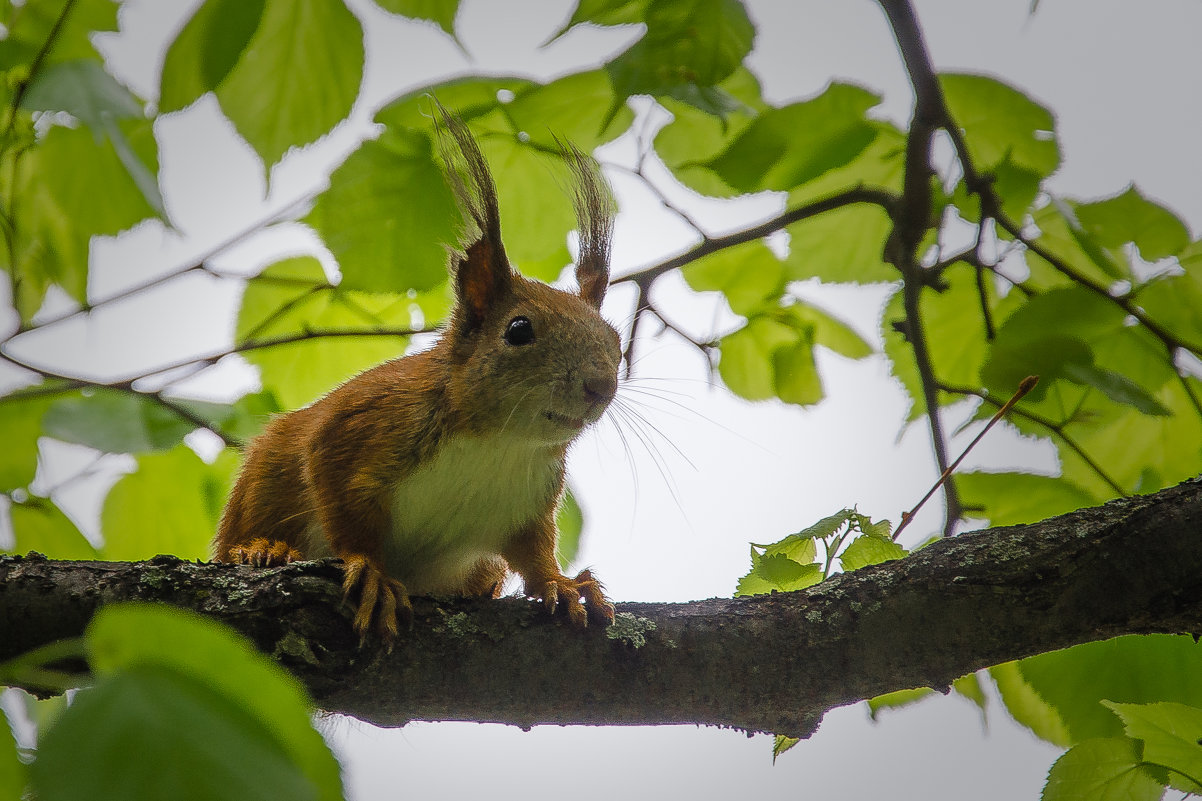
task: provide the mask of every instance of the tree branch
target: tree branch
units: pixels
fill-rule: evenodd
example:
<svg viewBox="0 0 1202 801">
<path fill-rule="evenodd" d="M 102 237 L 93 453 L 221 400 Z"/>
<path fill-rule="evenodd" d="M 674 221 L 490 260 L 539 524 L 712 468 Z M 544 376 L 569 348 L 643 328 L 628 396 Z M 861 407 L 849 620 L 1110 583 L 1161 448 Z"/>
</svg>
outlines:
<svg viewBox="0 0 1202 801">
<path fill-rule="evenodd" d="M 856 186 L 838 193 L 798 206 L 758 225 L 724 236 L 707 238 L 690 249 L 655 265 L 612 279 L 611 284 L 652 280 L 665 273 L 678 269 L 702 258 L 724 249 L 760 239 L 781 230 L 794 223 L 843 207 L 860 203 L 874 204 L 891 213 L 897 200 L 896 196 L 887 190 L 864 186 Z"/>
<path fill-rule="evenodd" d="M 893 690 L 923 686 L 944 688 L 961 675 L 1005 661 L 1126 633 L 1202 633 L 1202 551 L 1196 544 L 1197 520 L 1202 518 L 1202 480 L 1195 479 L 1152 495 L 1125 498 L 1028 526 L 1003 527 L 939 541 L 902 560 L 836 576 L 803 592 L 678 604 L 621 604 L 615 628 L 578 631 L 547 617 L 538 604 L 521 599 L 440 601 L 415 599 L 415 625 L 390 654 L 373 645 L 358 649 L 348 609 L 341 605 L 340 570 L 334 561 L 265 569 L 192 563 L 165 556 L 141 563 L 55 562 L 36 557 L 0 557 L 0 660 L 81 633 L 99 605 L 127 599 L 156 600 L 191 608 L 237 627 L 299 677 L 323 708 L 389 726 L 413 720 L 476 720 L 516 724 L 636 724 L 699 723 L 794 735 L 811 734 L 826 710 Z"/>
<path fill-rule="evenodd" d="M 1013 407 L 1009 413 L 1032 422 L 1045 428 L 1053 435 L 1058 438 L 1084 462 L 1104 482 L 1120 497 L 1128 495 L 1127 491 L 1110 476 L 1083 448 L 1078 442 L 1065 431 L 1065 423 L 1059 423 L 1042 415 L 1027 411 L 1019 407 Z M 965 396 L 977 397 L 999 409 L 1005 404 L 1005 400 L 997 398 L 986 391 L 968 387 L 961 387 L 940 383 L 939 387 L 944 392 Z"/>
<path fill-rule="evenodd" d="M 908 0 L 880 0 L 889 21 L 908 71 L 915 96 L 914 110 L 906 143 L 903 195 L 892 216 L 893 227 L 885 247 L 884 258 L 898 269 L 902 277 L 906 335 L 913 351 L 924 398 L 936 463 L 941 474 L 948 470 L 947 441 L 939 411 L 937 382 L 920 311 L 920 295 L 936 272 L 920 267 L 918 248 L 931 224 L 932 191 L 931 183 L 934 172 L 929 158 L 934 134 L 946 119 L 947 114 L 938 80 L 929 68 L 930 61 L 917 19 Z M 948 482 L 943 485 L 946 508 L 944 534 L 951 537 L 963 511 L 954 482 Z"/>
</svg>

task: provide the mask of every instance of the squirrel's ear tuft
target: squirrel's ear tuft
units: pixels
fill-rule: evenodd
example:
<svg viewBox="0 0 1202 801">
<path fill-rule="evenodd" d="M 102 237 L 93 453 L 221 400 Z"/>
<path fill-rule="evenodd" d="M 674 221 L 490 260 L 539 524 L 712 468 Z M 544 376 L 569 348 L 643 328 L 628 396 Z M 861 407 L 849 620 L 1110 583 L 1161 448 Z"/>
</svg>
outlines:
<svg viewBox="0 0 1202 801">
<path fill-rule="evenodd" d="M 580 297 L 599 310 L 608 287 L 611 244 L 616 208 L 610 188 L 594 159 L 573 146 L 560 143 L 565 158 L 575 177 L 574 204 L 578 223 L 579 249 L 576 271 Z"/>
<path fill-rule="evenodd" d="M 511 289 L 512 273 L 503 251 L 497 252 L 488 238 L 482 236 L 466 248 L 465 254 L 457 259 L 454 279 L 459 313 L 467 330 L 474 329 L 485 319 L 490 309 L 497 307 Z"/>
<path fill-rule="evenodd" d="M 480 147 L 465 122 L 434 98 L 435 122 L 438 143 L 446 175 L 464 217 L 465 231 L 461 237 L 462 252 L 452 257 L 455 286 L 463 322 L 469 330 L 475 327 L 511 288 L 513 274 L 506 256 L 500 233 L 499 208 L 495 185 Z"/>
</svg>

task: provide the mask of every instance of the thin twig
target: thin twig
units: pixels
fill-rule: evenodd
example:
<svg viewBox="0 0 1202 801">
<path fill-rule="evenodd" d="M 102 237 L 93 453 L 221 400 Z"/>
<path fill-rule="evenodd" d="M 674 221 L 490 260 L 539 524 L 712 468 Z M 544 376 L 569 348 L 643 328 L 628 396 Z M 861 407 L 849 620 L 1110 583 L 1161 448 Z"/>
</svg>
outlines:
<svg viewBox="0 0 1202 801">
<path fill-rule="evenodd" d="M 363 338 L 386 337 L 405 337 L 436 332 L 440 329 L 427 327 L 420 329 L 397 328 L 355 329 L 310 329 L 299 333 L 261 339 L 245 340 L 222 350 L 145 370 L 139 375 L 129 380 L 135 381 L 197 365 L 211 365 L 228 356 L 272 348 L 324 338 Z"/>
<path fill-rule="evenodd" d="M 1002 405 L 992 418 L 963 451 L 941 474 L 937 481 L 917 504 L 908 512 L 903 513 L 899 524 L 892 536 L 894 542 L 925 503 L 947 480 L 963 460 L 997 422 L 1001 420 L 1038 382 L 1038 376 L 1029 376 L 1020 383 L 1014 395 Z"/>
<path fill-rule="evenodd" d="M 189 265 L 169 272 L 73 310 L 31 326 L 23 326 L 4 342 L 34 330 L 41 330 L 93 311 L 98 308 L 118 302 L 167 283 L 191 272 L 204 272 L 218 278 L 230 277 L 209 267 L 208 261 L 252 235 L 284 219 L 286 214 L 300 205 L 313 199 L 315 192 L 311 192 L 293 200 L 284 206 L 233 233 L 204 252 Z"/>
<path fill-rule="evenodd" d="M 660 187 L 646 175 L 643 164 L 643 159 L 640 159 L 638 165 L 634 168 L 630 168 L 623 165 L 611 164 L 612 168 L 638 178 L 645 184 L 648 189 L 655 197 L 661 206 L 679 218 L 697 233 L 704 241 L 710 238 L 701 224 L 685 211 L 671 201 Z"/>
<path fill-rule="evenodd" d="M 1015 407 L 1010 410 L 1010 414 L 1044 427 L 1076 454 L 1096 475 L 1114 491 L 1117 497 L 1126 497 L 1129 493 L 1098 464 L 1071 435 L 1066 432 L 1063 425 L 1039 414 Z M 1000 408 L 1006 403 L 983 390 L 940 383 L 940 390 L 952 394 L 975 397 Z"/>
<path fill-rule="evenodd" d="M 638 292 L 630 325 L 626 347 L 623 356 L 625 363 L 624 377 L 628 380 L 632 374 L 636 345 L 642 316 L 650 309 L 649 290 L 652 280 L 636 281 Z"/>
<path fill-rule="evenodd" d="M 984 324 L 986 341 L 992 342 L 995 338 L 996 332 L 989 304 L 989 296 L 984 276 L 985 272 L 985 266 L 979 263 L 974 266 L 975 282 Z"/>
<path fill-rule="evenodd" d="M 679 269 L 704 257 L 725 249 L 757 240 L 779 231 L 796 222 L 847 206 L 863 203 L 877 205 L 891 213 L 899 198 L 891 192 L 876 187 L 857 186 L 788 210 L 760 224 L 744 230 L 702 241 L 691 248 L 659 263 L 613 279 L 612 284 L 652 280 L 663 274 Z"/>
<path fill-rule="evenodd" d="M 6 151 L 14 128 L 20 107 L 30 86 L 40 72 L 42 65 L 55 45 L 58 37 L 67 19 L 74 7 L 76 0 L 66 0 L 59 15 L 53 24 L 45 40 L 30 64 L 28 74 L 18 84 L 9 105 L 9 117 L 4 132 L 2 149 Z"/>
<path fill-rule="evenodd" d="M 1196 356 L 1202 357 L 1202 345 L 1188 342 L 1174 335 L 1152 319 L 1126 296 L 1112 294 L 1107 288 L 1096 283 L 1048 250 L 1036 241 L 1026 236 L 1016 222 L 999 211 L 993 219 L 1017 241 L 1047 262 L 1057 271 L 1084 287 L 1116 304 L 1126 313 L 1136 319 L 1164 344 L 1171 358 L 1172 352 L 1179 348 L 1192 352 Z"/>
</svg>

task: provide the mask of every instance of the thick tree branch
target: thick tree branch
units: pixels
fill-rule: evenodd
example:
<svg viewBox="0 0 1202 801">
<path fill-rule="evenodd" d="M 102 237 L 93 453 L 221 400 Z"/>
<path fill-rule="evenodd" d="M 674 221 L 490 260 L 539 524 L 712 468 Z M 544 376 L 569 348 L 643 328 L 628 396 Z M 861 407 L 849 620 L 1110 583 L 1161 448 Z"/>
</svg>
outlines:
<svg viewBox="0 0 1202 801">
<path fill-rule="evenodd" d="M 577 631 L 547 616 L 536 603 L 518 599 L 459 601 L 415 600 L 416 625 L 390 654 L 370 645 L 360 651 L 340 599 L 339 567 L 330 561 L 270 569 L 190 563 L 163 556 L 144 563 L 54 562 L 38 558 L 0 557 L 0 660 L 63 638 L 79 636 L 99 605 L 127 599 L 158 600 L 195 609 L 236 627 L 301 678 L 324 708 L 390 726 L 413 720 L 480 720 L 528 726 L 541 723 L 620 724 L 700 723 L 795 735 L 812 733 L 825 710 L 893 690 L 921 686 L 943 688 L 959 676 L 1000 662 L 1125 633 L 1202 633 L 1202 549 L 1197 548 L 1198 520 L 1202 518 L 1202 480 L 1195 479 L 1153 495 L 1126 498 L 1031 525 L 999 528 L 937 542 L 906 559 L 843 574 L 803 592 L 677 604 L 622 604 L 616 628 Z"/>
</svg>

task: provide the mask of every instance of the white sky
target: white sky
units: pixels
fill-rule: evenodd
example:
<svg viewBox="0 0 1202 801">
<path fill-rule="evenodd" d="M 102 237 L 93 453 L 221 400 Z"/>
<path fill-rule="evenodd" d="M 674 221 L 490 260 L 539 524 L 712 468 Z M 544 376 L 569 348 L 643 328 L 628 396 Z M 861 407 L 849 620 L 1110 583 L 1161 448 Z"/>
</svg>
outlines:
<svg viewBox="0 0 1202 801">
<path fill-rule="evenodd" d="M 846 505 L 892 520 L 916 502 L 935 478 L 924 427 L 901 430 L 904 402 L 879 356 L 855 363 L 825 354 L 819 360 L 829 399 L 811 409 L 745 403 L 707 386 L 699 358 L 691 347 L 667 336 L 643 343 L 639 376 L 674 393 L 643 410 L 647 420 L 673 445 L 658 444 L 658 459 L 636 451 L 633 465 L 609 425 L 575 448 L 571 477 L 589 519 L 582 561 L 595 567 L 616 600 L 681 600 L 730 594 L 747 565 L 747 543 L 772 541 Z M 403 794 L 527 799 L 532 778 L 578 800 L 668 794 L 702 798 L 787 792 L 823 798 L 1035 798 L 1056 751 L 1010 723 L 993 698 L 987 728 L 974 706 L 959 698 L 939 698 L 871 724 L 862 705 L 832 712 L 815 737 L 771 765 L 771 740 L 709 729 L 538 728 L 531 732 L 472 724 L 417 724 L 391 732 L 340 719 L 325 722 L 356 800 L 381 799 Z M 1026 0 L 932 0 L 916 4 L 936 67 L 998 74 L 1056 112 L 1065 165 L 1051 183 L 1057 191 L 1084 198 L 1115 194 L 1134 178 L 1145 193 L 1179 212 L 1196 236 L 1202 229 L 1202 160 L 1196 143 L 1202 127 L 1202 4 L 1189 0 L 1137 3 L 1108 0 L 1045 0 L 1032 18 Z M 568 17 L 568 1 L 464 2 L 456 29 L 472 61 L 435 28 L 395 20 L 361 1 L 351 3 L 367 22 L 369 56 L 364 98 L 348 122 L 326 141 L 293 156 L 275 170 L 267 197 L 260 167 L 208 100 L 159 122 L 163 189 L 178 236 L 153 225 L 94 245 L 92 293 L 101 297 L 183 265 L 264 216 L 319 188 L 325 174 L 368 134 L 370 116 L 388 97 L 455 72 L 476 71 L 550 76 L 596 63 L 637 36 L 631 29 L 580 31 L 541 51 L 537 46 Z M 909 114 L 909 87 L 883 16 L 874 1 L 750 0 L 759 32 L 752 63 L 770 100 L 780 103 L 813 95 L 832 79 L 856 81 L 886 97 L 878 112 L 904 124 Z M 238 287 L 197 277 L 183 287 L 135 299 L 58 331 L 22 352 L 85 372 L 124 373 L 230 343 Z M 130 0 L 123 12 L 123 33 L 105 45 L 120 76 L 145 97 L 154 97 L 162 47 L 196 3 Z M 688 229 L 636 193 L 633 182 L 613 176 L 624 207 L 638 210 L 619 218 L 614 255 L 617 275 L 652 263 L 690 244 Z M 313 239 L 295 225 L 246 239 L 214 260 L 224 271 L 253 272 L 280 255 L 313 248 Z M 671 194 L 714 231 L 731 230 L 775 212 L 779 198 L 707 203 L 675 190 Z M 1054 468 L 1049 448 L 1005 434 L 991 437 L 969 458 L 973 466 Z M 840 313 L 872 342 L 883 293 L 806 286 L 805 294 Z M 698 334 L 727 329 L 733 319 L 711 298 L 689 298 L 671 278 L 658 298 Z M 253 372 L 234 363 L 194 389 L 220 398 L 254 383 Z M 97 484 L 80 486 L 67 500 L 86 527 L 97 511 Z M 935 504 L 910 530 L 912 544 L 940 524 Z M 628 318 L 631 298 L 616 291 L 605 309 L 615 322 Z M 628 160 L 629 147 L 619 142 L 601 156 Z"/>
</svg>

